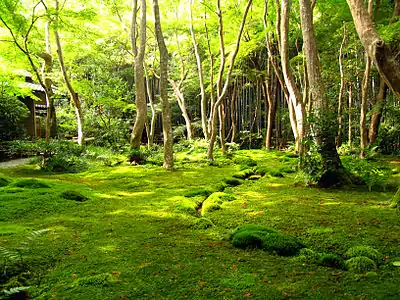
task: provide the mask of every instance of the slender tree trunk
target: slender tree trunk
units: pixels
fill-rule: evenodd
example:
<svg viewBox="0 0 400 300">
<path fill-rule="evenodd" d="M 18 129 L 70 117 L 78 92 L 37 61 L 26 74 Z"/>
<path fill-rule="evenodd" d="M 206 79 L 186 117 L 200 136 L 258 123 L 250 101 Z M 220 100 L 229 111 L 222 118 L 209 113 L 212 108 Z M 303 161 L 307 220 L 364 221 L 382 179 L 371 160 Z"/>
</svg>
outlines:
<svg viewBox="0 0 400 300">
<path fill-rule="evenodd" d="M 232 130 L 231 143 L 235 142 L 237 132 L 236 115 L 237 107 L 236 109 L 237 103 L 236 97 L 237 83 L 237 78 L 234 82 L 232 94 L 231 99 L 231 116 Z"/>
<path fill-rule="evenodd" d="M 150 80 L 146 67 L 144 67 L 145 74 L 146 80 L 146 88 L 151 110 L 152 115 L 151 116 L 150 127 L 148 131 L 147 129 L 148 141 L 148 146 L 149 150 L 153 145 L 154 143 L 155 127 L 157 114 L 154 102 L 152 90 L 150 84 Z"/>
<path fill-rule="evenodd" d="M 146 0 L 140 0 L 141 19 L 140 22 L 140 32 L 139 36 L 140 44 L 138 49 L 136 42 L 138 33 L 136 21 L 137 19 L 137 0 L 134 0 L 132 12 L 131 35 L 130 33 L 132 47 L 134 56 L 134 75 L 135 79 L 136 101 L 136 109 L 137 111 L 136 118 L 131 135 L 131 146 L 136 149 L 140 148 L 144 126 L 147 118 L 147 108 L 144 76 L 144 58 L 146 42 Z"/>
<path fill-rule="evenodd" d="M 211 49 L 210 41 L 208 32 L 207 19 L 207 14 L 206 12 L 207 8 L 205 8 L 204 23 L 206 37 L 207 43 L 210 62 L 210 66 L 209 77 L 210 82 L 209 86 L 210 88 L 210 111 L 209 116 L 207 121 L 208 123 L 207 129 L 208 131 L 208 139 L 210 138 L 211 134 L 212 114 L 212 109 L 214 105 L 215 101 L 214 84 L 214 55 Z"/>
<path fill-rule="evenodd" d="M 196 39 L 193 26 L 193 17 L 192 8 L 193 0 L 189 0 L 190 23 L 190 30 L 192 41 L 194 48 L 197 66 L 199 78 L 200 87 L 201 95 L 201 116 L 202 128 L 205 139 L 208 140 L 209 138 L 209 134 L 207 126 L 207 101 L 204 81 L 203 68 L 201 59 L 199 51 L 199 46 Z"/>
<path fill-rule="evenodd" d="M 327 100 L 325 97 L 325 89 L 321 75 L 321 68 L 317 49 L 313 21 L 313 13 L 310 0 L 299 0 L 300 5 L 301 25 L 304 43 L 304 51 L 306 59 L 311 94 L 315 105 L 317 119 L 317 123 L 314 127 L 317 139 L 319 139 L 320 150 L 324 172 L 319 182 L 319 186 L 326 187 L 334 186 L 349 182 L 349 178 L 345 173 L 339 156 L 336 149 L 335 140 L 336 132 L 333 131 L 326 114 L 327 104 Z"/>
<path fill-rule="evenodd" d="M 381 76 L 379 91 L 379 92 L 376 99 L 376 103 L 374 105 L 372 109 L 372 113 L 368 137 L 369 135 L 369 140 L 370 144 L 373 144 L 377 138 L 380 122 L 385 104 L 386 100 L 387 88 L 387 86 L 385 82 Z"/>
<path fill-rule="evenodd" d="M 158 0 L 153 0 L 154 15 L 155 23 L 155 32 L 160 53 L 160 95 L 162 106 L 163 131 L 164 141 L 164 158 L 163 167 L 168 170 L 172 170 L 174 165 L 173 156 L 173 142 L 171 114 L 171 106 L 168 97 L 168 51 L 164 39 L 162 32 L 159 9 Z"/>
<path fill-rule="evenodd" d="M 296 150 L 301 153 L 302 144 L 302 140 L 304 136 L 305 132 L 304 121 L 304 106 L 302 102 L 302 97 L 300 91 L 297 86 L 294 79 L 293 75 L 290 69 L 289 62 L 289 22 L 290 0 L 282 0 L 281 13 L 281 26 L 280 30 L 281 34 L 281 47 L 280 52 L 281 54 L 282 68 L 286 85 L 290 96 L 290 101 L 292 102 L 292 106 L 296 119 L 297 128 L 297 132 L 295 132 L 296 144 Z"/>
<path fill-rule="evenodd" d="M 241 24 L 236 41 L 236 46 L 231 58 L 228 71 L 227 72 L 224 86 L 222 87 L 222 78 L 224 69 L 220 67 L 219 77 L 217 83 L 218 100 L 214 104 L 212 108 L 211 127 L 211 134 L 207 154 L 208 160 L 213 160 L 213 152 L 217 134 L 217 128 L 218 108 L 224 99 L 226 95 L 230 82 L 232 73 L 234 66 L 235 60 L 238 53 L 241 39 L 247 16 L 249 10 L 253 0 L 248 0 L 242 19 Z M 221 56 L 221 65 L 225 66 L 225 54 L 223 37 L 222 18 L 222 14 L 220 8 L 220 0 L 217 0 L 218 13 L 220 26 L 219 27 L 220 48 Z"/>
<path fill-rule="evenodd" d="M 226 125 L 225 121 L 226 117 L 224 101 L 223 101 L 219 107 L 219 112 L 218 110 L 219 116 L 219 132 L 221 149 L 222 155 L 226 155 L 227 153 L 227 148 L 225 142 L 225 135 Z"/>
<path fill-rule="evenodd" d="M 74 105 L 77 119 L 78 137 L 77 141 L 79 145 L 82 145 L 83 140 L 84 136 L 83 130 L 84 124 L 84 118 L 82 110 L 80 98 L 74 89 L 70 81 L 70 79 L 67 73 L 65 65 L 64 60 L 61 43 L 58 31 L 56 26 L 54 29 L 54 34 L 56 42 L 57 48 L 57 52 L 59 60 L 61 71 L 68 90 Z M 56 0 L 56 11 L 58 12 L 59 8 L 59 4 L 58 0 Z M 58 23 L 58 16 L 56 20 Z"/>
<path fill-rule="evenodd" d="M 348 116 L 348 142 L 349 146 L 352 146 L 352 142 L 353 136 L 352 134 L 353 130 L 353 99 L 352 88 L 352 84 L 350 81 L 349 86 L 349 94 L 348 111 L 349 109 Z"/>
<path fill-rule="evenodd" d="M 181 82 L 177 84 L 171 79 L 169 81 L 171 84 L 173 88 L 174 93 L 178 103 L 178 105 L 182 113 L 183 119 L 184 117 L 187 133 L 187 140 L 192 140 L 193 137 L 191 120 L 188 113 L 184 97 L 184 95 L 180 89 L 182 81 Z"/>
<path fill-rule="evenodd" d="M 365 50 L 373 61 L 379 72 L 389 87 L 398 98 L 400 98 L 400 65 L 394 56 L 390 48 L 380 37 L 377 32 L 371 17 L 364 5 L 364 0 L 346 0 L 349 6 L 352 14 L 356 29 L 362 43 L 363 43 Z"/>
<path fill-rule="evenodd" d="M 343 120 L 342 112 L 344 88 L 345 88 L 345 81 L 343 65 L 343 49 L 346 41 L 347 35 L 346 30 L 346 26 L 344 23 L 343 38 L 340 49 L 339 58 L 339 63 L 341 80 L 340 87 L 338 103 L 338 125 L 339 125 L 337 138 L 336 141 L 336 147 L 340 147 L 342 143 Z"/>
</svg>

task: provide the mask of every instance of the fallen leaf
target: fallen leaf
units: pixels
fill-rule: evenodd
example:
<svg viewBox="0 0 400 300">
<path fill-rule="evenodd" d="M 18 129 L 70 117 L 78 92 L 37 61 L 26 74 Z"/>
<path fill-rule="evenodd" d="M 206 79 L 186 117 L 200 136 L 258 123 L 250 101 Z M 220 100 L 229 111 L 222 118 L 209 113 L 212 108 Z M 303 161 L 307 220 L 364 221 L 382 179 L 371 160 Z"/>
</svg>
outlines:
<svg viewBox="0 0 400 300">
<path fill-rule="evenodd" d="M 244 293 L 244 296 L 247 297 L 252 297 L 252 294 L 247 292 L 248 293 Z"/>
</svg>

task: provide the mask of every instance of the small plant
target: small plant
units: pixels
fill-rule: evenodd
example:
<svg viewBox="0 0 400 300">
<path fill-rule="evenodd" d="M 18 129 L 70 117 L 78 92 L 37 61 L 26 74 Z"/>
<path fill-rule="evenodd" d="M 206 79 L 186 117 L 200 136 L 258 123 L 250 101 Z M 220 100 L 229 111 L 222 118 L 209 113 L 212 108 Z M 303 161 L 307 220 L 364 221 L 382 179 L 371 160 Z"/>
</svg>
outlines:
<svg viewBox="0 0 400 300">
<path fill-rule="evenodd" d="M 362 274 L 371 271 L 375 271 L 376 269 L 376 265 L 374 261 L 369 258 L 364 256 L 359 256 L 361 257 L 354 257 L 348 260 L 346 260 L 345 264 L 347 269 L 352 272 Z"/>
<path fill-rule="evenodd" d="M 332 253 L 322 253 L 319 258 L 318 263 L 320 265 L 333 268 L 344 269 L 345 267 L 345 263 L 343 259 L 339 255 Z"/>
<path fill-rule="evenodd" d="M 129 160 L 131 164 L 135 164 L 140 165 L 145 163 L 150 154 L 148 151 L 148 150 L 132 148 L 129 153 Z"/>
</svg>

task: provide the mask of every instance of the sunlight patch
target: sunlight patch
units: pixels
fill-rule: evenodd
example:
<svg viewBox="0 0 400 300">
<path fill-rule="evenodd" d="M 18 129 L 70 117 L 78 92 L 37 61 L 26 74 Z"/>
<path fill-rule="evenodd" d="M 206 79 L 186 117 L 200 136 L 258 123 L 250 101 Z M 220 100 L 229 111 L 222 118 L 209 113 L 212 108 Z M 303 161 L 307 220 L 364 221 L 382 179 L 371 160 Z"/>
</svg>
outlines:
<svg viewBox="0 0 400 300">
<path fill-rule="evenodd" d="M 116 247 L 112 245 L 106 245 L 108 246 L 103 246 L 99 247 L 100 250 L 107 253 L 110 252 L 114 252 L 116 251 Z"/>
</svg>

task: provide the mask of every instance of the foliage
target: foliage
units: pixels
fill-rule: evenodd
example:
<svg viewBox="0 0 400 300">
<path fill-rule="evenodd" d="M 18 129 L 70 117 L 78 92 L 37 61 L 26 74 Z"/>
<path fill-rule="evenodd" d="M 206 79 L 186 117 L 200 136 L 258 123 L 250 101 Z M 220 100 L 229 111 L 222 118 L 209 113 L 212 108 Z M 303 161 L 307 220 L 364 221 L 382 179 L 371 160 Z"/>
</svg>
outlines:
<svg viewBox="0 0 400 300">
<path fill-rule="evenodd" d="M 321 156 L 319 152 L 319 147 L 314 140 L 306 140 L 303 145 L 306 149 L 303 154 L 299 159 L 299 163 L 301 171 L 299 175 L 304 181 L 305 184 L 308 185 L 317 183 L 321 177 L 323 173 Z"/>
<path fill-rule="evenodd" d="M 149 156 L 150 154 L 148 150 L 147 149 L 139 148 L 141 149 L 132 148 L 129 153 L 129 160 L 131 164 L 138 164 L 136 165 L 144 164 Z"/>
<path fill-rule="evenodd" d="M 375 144 L 378 145 L 379 149 L 383 154 L 387 154 L 398 155 L 400 152 L 400 125 L 396 125 L 392 127 L 389 127 L 384 125 L 380 127 L 378 136 L 377 140 Z"/>
<path fill-rule="evenodd" d="M 376 265 L 374 261 L 367 257 L 363 256 L 358 256 L 360 257 L 354 257 L 345 261 L 345 263 L 348 270 L 355 273 L 365 273 L 371 271 L 375 271 L 376 269 Z"/>
<path fill-rule="evenodd" d="M 9 185 L 11 181 L 10 180 L 9 178 L 5 177 L 0 175 L 0 187 L 3 187 Z"/>
<path fill-rule="evenodd" d="M 341 269 L 345 269 L 345 263 L 343 259 L 343 258 L 336 254 L 332 253 L 322 253 L 319 257 L 318 264 L 329 267 Z"/>
</svg>

